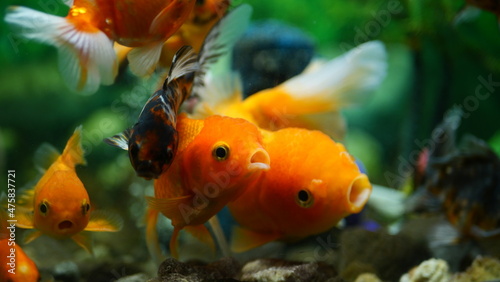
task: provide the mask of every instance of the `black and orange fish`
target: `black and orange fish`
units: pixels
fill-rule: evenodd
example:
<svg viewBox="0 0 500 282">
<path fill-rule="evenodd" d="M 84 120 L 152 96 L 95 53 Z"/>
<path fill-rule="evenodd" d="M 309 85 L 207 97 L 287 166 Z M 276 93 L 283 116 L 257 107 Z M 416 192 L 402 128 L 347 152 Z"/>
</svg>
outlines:
<svg viewBox="0 0 500 282">
<path fill-rule="evenodd" d="M 458 146 L 455 143 L 455 132 L 459 122 L 461 111 L 453 111 L 434 131 L 438 137 L 434 147 L 423 151 L 425 157 L 421 158 L 424 166 L 423 175 L 418 175 L 418 190 L 410 200 L 409 207 L 414 211 L 432 211 L 443 212 L 450 223 L 455 227 L 460 237 L 455 239 L 492 237 L 500 234 L 500 159 L 484 141 L 471 135 L 464 136 Z"/>
<path fill-rule="evenodd" d="M 198 69 L 198 62 L 196 53 L 189 46 L 185 46 L 178 50 L 173 60 L 169 75 L 161 89 L 155 92 L 146 103 L 139 116 L 137 123 L 131 128 L 118 135 L 105 139 L 106 143 L 123 149 L 128 150 L 131 163 L 135 170 L 138 176 L 143 177 L 147 179 L 156 178 L 169 167 L 175 155 L 177 149 L 178 139 L 178 134 L 176 130 L 176 115 L 181 104 L 190 93 L 193 82 L 194 74 Z"/>
<path fill-rule="evenodd" d="M 182 103 L 203 83 L 201 78 L 205 73 L 209 65 L 215 64 L 221 55 L 229 52 L 235 40 L 242 35 L 244 29 L 234 27 L 248 24 L 251 12 L 251 7 L 247 5 L 241 5 L 220 20 L 211 30 L 207 36 L 199 55 L 194 52 L 192 47 L 186 46 L 179 49 L 173 58 L 168 77 L 160 90 L 156 91 L 146 103 L 139 116 L 138 122 L 131 128 L 126 130 L 122 133 L 105 139 L 106 143 L 129 151 L 129 157 L 137 175 L 146 179 L 157 178 L 168 169 L 176 153 L 178 144 L 178 133 L 176 129 L 177 114 Z"/>
</svg>

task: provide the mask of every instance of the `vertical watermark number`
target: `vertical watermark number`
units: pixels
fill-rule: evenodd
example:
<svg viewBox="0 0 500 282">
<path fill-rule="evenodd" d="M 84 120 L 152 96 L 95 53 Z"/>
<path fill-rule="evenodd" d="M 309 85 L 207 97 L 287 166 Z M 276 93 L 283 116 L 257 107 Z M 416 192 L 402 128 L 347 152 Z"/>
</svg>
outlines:
<svg viewBox="0 0 500 282">
<path fill-rule="evenodd" d="M 15 218 L 15 208 L 16 210 L 15 201 L 16 190 L 15 183 L 15 170 L 7 170 L 7 182 L 8 187 L 7 192 L 7 214 L 8 216 L 6 225 L 8 230 L 9 230 L 8 245 L 10 248 L 7 257 L 8 273 L 15 274 L 16 265 L 15 232 L 15 225 L 17 221 Z"/>
</svg>

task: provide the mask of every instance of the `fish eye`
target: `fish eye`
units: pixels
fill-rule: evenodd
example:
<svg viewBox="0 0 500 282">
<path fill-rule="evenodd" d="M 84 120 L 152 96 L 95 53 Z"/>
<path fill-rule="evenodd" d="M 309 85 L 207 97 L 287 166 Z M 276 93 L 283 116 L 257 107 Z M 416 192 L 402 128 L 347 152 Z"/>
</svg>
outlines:
<svg viewBox="0 0 500 282">
<path fill-rule="evenodd" d="M 46 214 L 48 210 L 48 203 L 46 201 L 42 201 L 42 202 L 39 207 L 39 211 L 44 215 L 46 215 Z"/>
<path fill-rule="evenodd" d="M 139 149 L 139 145 L 135 143 L 131 143 L 129 147 L 129 153 L 131 157 L 133 156 L 137 156 Z"/>
<path fill-rule="evenodd" d="M 90 208 L 90 204 L 88 203 L 86 199 L 84 199 L 81 207 L 82 213 L 84 215 L 89 212 Z"/>
<path fill-rule="evenodd" d="M 214 158 L 218 161 L 222 161 L 227 159 L 229 156 L 229 147 L 227 144 L 223 143 L 221 144 L 219 144 L 215 145 L 212 151 L 212 154 Z"/>
<path fill-rule="evenodd" d="M 309 208 L 313 203 L 313 197 L 309 190 L 305 189 L 303 189 L 299 191 L 296 196 L 296 201 L 299 206 L 305 208 Z"/>
</svg>

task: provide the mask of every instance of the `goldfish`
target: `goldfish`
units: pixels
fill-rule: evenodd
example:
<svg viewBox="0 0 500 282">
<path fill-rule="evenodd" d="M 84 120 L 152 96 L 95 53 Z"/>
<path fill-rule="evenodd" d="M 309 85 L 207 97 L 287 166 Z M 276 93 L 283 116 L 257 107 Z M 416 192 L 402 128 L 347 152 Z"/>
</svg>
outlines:
<svg viewBox="0 0 500 282">
<path fill-rule="evenodd" d="M 122 227 L 122 219 L 113 214 L 93 209 L 87 191 L 75 171 L 75 166 L 79 164 L 85 164 L 84 153 L 81 144 L 81 126 L 74 131 L 60 156 L 54 148 L 49 145 L 42 146 L 37 152 L 37 159 L 52 163 L 37 183 L 34 188 L 23 192 L 18 202 L 16 216 L 16 226 L 21 228 L 32 229 L 25 238 L 25 243 L 29 243 L 43 234 L 58 239 L 70 238 L 80 246 L 89 252 L 92 252 L 90 234 L 81 231 L 112 232 L 119 231 Z"/>
<path fill-rule="evenodd" d="M 70 88 L 85 93 L 94 93 L 98 88 L 100 84 L 107 85 L 112 84 L 117 73 L 118 63 L 113 47 L 114 42 L 133 48 L 127 56 L 130 63 L 130 69 L 135 75 L 142 76 L 151 73 L 159 60 L 164 42 L 177 31 L 188 18 L 195 5 L 196 0 L 132 1 L 99 1 L 78 0 L 74 1 L 64 1 L 69 7 L 68 15 L 64 17 L 55 16 L 24 7 L 14 6 L 9 8 L 4 20 L 19 31 L 22 37 L 55 46 L 59 51 L 59 68 L 64 79 Z"/>
<path fill-rule="evenodd" d="M 363 44 L 341 56 L 324 63 L 311 63 L 304 72 L 287 80 L 275 87 L 262 90 L 243 100 L 241 82 L 237 73 L 231 71 L 227 62 L 221 59 L 227 65 L 217 64 L 209 70 L 204 81 L 205 87 L 198 92 L 202 102 L 195 107 L 193 116 L 199 118 L 213 114 L 217 114 L 243 118 L 253 122 L 261 128 L 273 131 L 288 127 L 295 127 L 321 130 L 336 140 L 343 140 L 346 128 L 345 121 L 340 113 L 340 109 L 350 105 L 358 104 L 362 101 L 380 85 L 386 74 L 387 63 L 385 50 L 383 44 L 379 41 L 372 41 Z"/>
<path fill-rule="evenodd" d="M 415 176 L 416 191 L 408 200 L 406 207 L 408 212 L 427 212 L 444 214 L 449 223 L 457 230 L 456 234 L 449 234 L 457 237 L 452 240 L 476 239 L 496 236 L 500 235 L 500 209 L 497 204 L 500 197 L 500 159 L 490 147 L 482 140 L 471 135 L 465 135 L 457 146 L 456 141 L 456 131 L 463 113 L 460 109 L 456 108 L 448 112 L 441 123 L 432 132 L 433 139 L 430 145 L 422 150 L 419 160 L 419 168 Z"/>
<path fill-rule="evenodd" d="M 231 42 L 237 39 L 242 33 L 241 29 L 234 29 L 233 25 L 242 26 L 248 25 L 251 9 L 249 5 L 240 5 L 216 24 L 208 35 L 201 52 L 198 56 L 191 47 L 185 46 L 178 50 L 173 59 L 169 74 L 163 85 L 162 89 L 156 91 L 146 103 L 139 116 L 137 123 L 131 128 L 118 135 L 105 139 L 106 143 L 128 151 L 131 163 L 138 176 L 148 179 L 157 178 L 170 167 L 177 150 L 178 142 L 178 133 L 176 129 L 177 114 L 181 105 L 189 96 L 193 88 L 199 88 L 200 81 L 207 67 L 217 61 L 218 57 L 226 51 Z"/>
<path fill-rule="evenodd" d="M 184 229 L 206 242 L 210 242 L 210 234 L 203 224 L 216 214 L 229 202 L 237 198 L 270 167 L 270 157 L 262 145 L 262 136 L 257 127 L 246 120 L 228 117 L 212 116 L 202 120 L 191 119 L 183 112 L 179 117 L 177 126 L 179 133 L 179 148 L 170 169 L 163 173 L 154 182 L 155 197 L 147 197 L 148 206 L 150 210 L 148 221 L 148 231 L 147 238 L 156 238 L 155 228 L 158 211 L 170 219 L 174 229 L 170 242 L 170 249 L 173 257 L 178 257 L 177 238 L 180 230 Z M 150 241 L 149 245 L 157 244 Z"/>
<path fill-rule="evenodd" d="M 159 60 L 159 66 L 165 68 L 169 68 L 176 51 L 185 46 L 191 46 L 195 52 L 200 52 L 205 38 L 214 25 L 223 17 L 229 6 L 229 0 L 197 0 L 193 9 L 188 18 L 174 34 L 164 43 Z M 115 42 L 114 48 L 118 56 L 118 62 L 123 63 L 132 48 L 121 45 Z"/>
<path fill-rule="evenodd" d="M 176 33 L 165 42 L 160 59 L 160 65 L 166 66 L 173 54 L 173 50 L 177 50 L 180 46 L 187 45 L 192 46 L 198 53 L 201 49 L 206 37 L 215 24 L 224 16 L 230 4 L 230 0 L 197 0 L 193 10 L 189 17 Z"/>
<path fill-rule="evenodd" d="M 328 136 L 320 131 L 297 128 L 285 128 L 275 131 L 263 131 L 264 139 L 264 147 L 269 154 L 272 164 L 269 170 L 264 173 L 255 184 L 249 187 L 235 200 L 228 204 L 229 209 L 235 220 L 240 226 L 235 227 L 232 233 L 231 247 L 234 252 L 242 252 L 275 240 L 294 241 L 329 230 L 333 227 L 343 218 L 351 214 L 360 212 L 368 200 L 371 193 L 372 186 L 367 176 L 361 173 L 352 156 L 348 153 L 343 145 L 334 141 Z"/>
<path fill-rule="evenodd" d="M 15 239 L 10 238 L 10 233 L 15 234 L 15 220 L 9 220 L 8 215 L 5 209 L 0 208 L 0 256 L 1 260 L 0 265 L 0 281 L 27 282 L 39 281 L 41 278 L 37 267 L 33 260 L 29 257 L 17 243 Z"/>
</svg>

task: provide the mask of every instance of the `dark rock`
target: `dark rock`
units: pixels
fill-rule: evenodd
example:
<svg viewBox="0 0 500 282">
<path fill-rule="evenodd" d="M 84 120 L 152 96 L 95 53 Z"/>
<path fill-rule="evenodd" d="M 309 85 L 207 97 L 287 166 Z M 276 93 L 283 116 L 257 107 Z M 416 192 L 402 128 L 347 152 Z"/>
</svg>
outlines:
<svg viewBox="0 0 500 282">
<path fill-rule="evenodd" d="M 151 277 L 144 273 L 138 273 L 136 274 L 135 274 L 123 277 L 115 281 L 118 282 L 142 282 L 146 281 Z"/>
<path fill-rule="evenodd" d="M 247 263 L 242 269 L 241 281 L 246 281 L 324 281 L 342 281 L 337 272 L 331 265 L 316 262 L 304 263 L 287 261 L 276 259 L 259 259 Z"/>
<path fill-rule="evenodd" d="M 74 281 L 79 281 L 80 279 L 80 274 L 78 266 L 74 262 L 70 261 L 64 261 L 60 263 L 59 263 L 54 267 L 53 276 L 56 280 L 67 281 L 69 282 Z"/>
<path fill-rule="evenodd" d="M 160 266 L 158 272 L 158 277 L 160 281 L 239 281 L 235 279 L 236 278 L 241 267 L 239 263 L 233 258 L 223 258 L 220 260 L 206 265 L 196 262 L 188 262 L 184 263 L 172 258 L 167 258 Z"/>
<path fill-rule="evenodd" d="M 309 36 L 299 29 L 275 20 L 269 20 L 253 24 L 239 41 L 234 48 L 233 63 L 234 68 L 239 71 L 243 80 L 243 88 L 244 96 L 246 97 L 261 90 L 273 87 L 302 72 L 311 60 L 314 54 L 314 42 Z"/>
<path fill-rule="evenodd" d="M 341 276 L 345 279 L 352 281 L 360 274 L 369 270 L 375 270 L 375 274 L 382 280 L 396 281 L 412 267 L 417 265 L 430 256 L 424 243 L 411 241 L 407 236 L 401 234 L 395 235 L 391 235 L 383 230 L 373 232 L 360 228 L 345 229 L 341 236 L 341 259 L 340 266 Z M 360 271 L 353 271 L 358 268 Z M 364 267 L 355 267 L 360 265 Z"/>
<path fill-rule="evenodd" d="M 91 281 L 96 282 L 103 281 L 101 282 L 107 281 L 106 282 L 118 280 L 125 277 L 142 272 L 139 266 L 133 264 L 119 263 L 108 263 L 110 262 L 101 264 L 97 267 L 90 270 L 88 274 L 85 278 L 85 281 Z"/>
</svg>

